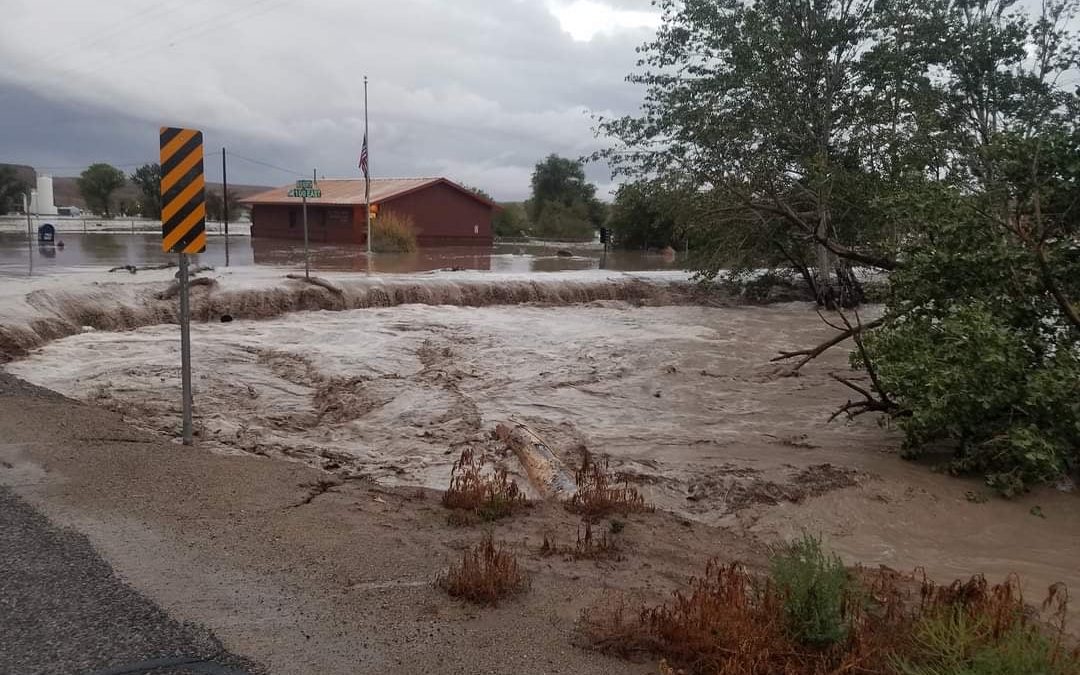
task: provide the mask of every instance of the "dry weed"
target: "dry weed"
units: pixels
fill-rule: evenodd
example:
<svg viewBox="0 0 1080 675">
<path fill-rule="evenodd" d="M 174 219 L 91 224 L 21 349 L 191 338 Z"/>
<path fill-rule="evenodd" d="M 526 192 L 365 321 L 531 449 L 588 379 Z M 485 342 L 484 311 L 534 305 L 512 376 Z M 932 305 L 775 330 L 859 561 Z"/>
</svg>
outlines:
<svg viewBox="0 0 1080 675">
<path fill-rule="evenodd" d="M 522 592 L 528 588 L 528 579 L 526 573 L 519 565 L 516 557 L 503 546 L 495 544 L 492 533 L 486 532 L 479 544 L 466 550 L 460 564 L 452 564 L 447 571 L 436 579 L 436 583 L 450 595 L 483 605 L 496 605 L 499 599 Z"/>
<path fill-rule="evenodd" d="M 525 505 L 526 501 L 515 482 L 509 479 L 505 468 L 499 468 L 492 471 L 485 470 L 483 458 L 475 455 L 472 449 L 466 448 L 452 468 L 450 486 L 443 495 L 442 502 L 445 507 L 452 509 L 466 510 L 486 521 L 491 521 L 511 515 L 514 510 Z M 472 521 L 468 518 L 452 517 L 447 519 L 453 524 L 464 524 Z"/>
<path fill-rule="evenodd" d="M 620 477 L 612 473 L 606 459 L 602 465 L 595 462 L 589 452 L 583 450 L 581 466 L 574 472 L 578 490 L 567 503 L 567 508 L 588 518 L 596 518 L 614 512 L 625 514 L 630 512 L 651 510 L 636 488 L 632 487 L 625 476 Z"/>
<path fill-rule="evenodd" d="M 1050 616 L 1035 632 L 1031 609 L 1024 606 L 1015 577 L 992 587 L 981 577 L 939 588 L 924 580 L 919 594 L 917 580 L 888 571 L 856 574 L 861 591 L 845 606 L 846 636 L 829 646 L 802 642 L 792 634 L 785 616 L 785 596 L 769 578 L 752 574 L 741 565 L 711 561 L 703 575 L 659 606 L 635 605 L 622 600 L 585 609 L 579 625 L 587 641 L 596 649 L 629 657 L 648 654 L 660 657 L 668 671 L 693 675 L 823 675 L 827 673 L 854 673 L 882 675 L 959 672 L 928 648 L 927 634 L 949 646 L 966 637 L 947 634 L 958 626 L 987 627 L 972 632 L 975 642 L 963 643 L 996 659 L 1013 659 L 1025 663 L 1051 664 L 1046 673 L 1080 672 L 1080 654 L 1069 645 L 1064 626 L 1067 595 L 1061 586 L 1053 587 L 1042 612 Z M 1015 672 L 1011 670 L 963 669 L 964 664 L 957 664 L 964 673 Z M 965 616 L 967 621 L 941 622 L 939 617 Z"/>
<path fill-rule="evenodd" d="M 594 532 L 592 521 L 586 517 L 578 527 L 576 543 L 572 546 L 566 545 L 560 545 L 552 532 L 545 531 L 539 552 L 541 556 L 562 555 L 573 560 L 587 559 L 598 560 L 615 558 L 619 557 L 620 550 L 617 541 L 606 532 L 602 532 L 598 537 Z"/>
</svg>

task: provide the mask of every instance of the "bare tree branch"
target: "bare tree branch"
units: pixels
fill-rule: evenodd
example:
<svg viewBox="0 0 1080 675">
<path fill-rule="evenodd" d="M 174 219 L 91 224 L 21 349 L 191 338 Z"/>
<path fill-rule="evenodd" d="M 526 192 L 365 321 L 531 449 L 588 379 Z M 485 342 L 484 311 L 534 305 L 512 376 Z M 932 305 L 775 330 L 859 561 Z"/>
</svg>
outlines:
<svg viewBox="0 0 1080 675">
<path fill-rule="evenodd" d="M 1033 253 L 1039 270 L 1040 281 L 1053 298 L 1067 320 L 1076 331 L 1080 331 L 1080 311 L 1061 289 L 1050 266 L 1045 247 L 1048 234 L 1042 222 L 1041 205 L 1037 189 L 1034 198 L 1036 228 L 1040 232 L 1037 240 L 1032 238 L 1019 222 L 1015 225 L 973 204 L 969 206 L 978 214 L 990 220 L 1017 237 L 1024 246 Z"/>
<path fill-rule="evenodd" d="M 1057 282 L 1049 265 L 1044 246 L 1040 245 L 1035 249 L 1036 259 L 1040 272 L 1040 276 L 1044 286 L 1052 295 L 1065 317 L 1076 331 L 1080 332 L 1080 315 L 1075 304 L 1064 294 Z"/>
<path fill-rule="evenodd" d="M 816 214 L 805 212 L 797 212 L 788 204 L 777 196 L 773 195 L 774 206 L 754 199 L 749 195 L 729 185 L 728 189 L 740 199 L 748 207 L 756 211 L 763 211 L 783 218 L 794 225 L 806 235 L 839 257 L 864 265 L 890 271 L 901 268 L 902 264 L 898 260 L 857 251 L 821 234 L 815 226 L 806 220 L 807 217 L 816 217 Z"/>
<path fill-rule="evenodd" d="M 895 404 L 888 397 L 887 393 L 881 385 L 876 368 L 865 346 L 861 336 L 863 325 L 856 309 L 855 313 L 856 319 L 856 326 L 854 329 L 846 316 L 843 312 L 838 312 L 846 327 L 850 330 L 858 330 L 853 334 L 853 338 L 862 359 L 865 368 L 871 380 L 874 392 L 876 391 L 883 405 L 891 407 Z"/>
<path fill-rule="evenodd" d="M 863 331 L 879 327 L 885 323 L 887 317 L 882 317 L 869 323 L 849 328 L 840 332 L 835 336 L 812 348 L 782 352 L 777 356 L 771 359 L 770 362 L 777 362 L 798 357 L 804 357 L 791 369 L 791 374 L 795 374 L 807 363 L 816 358 L 829 349 Z"/>
</svg>

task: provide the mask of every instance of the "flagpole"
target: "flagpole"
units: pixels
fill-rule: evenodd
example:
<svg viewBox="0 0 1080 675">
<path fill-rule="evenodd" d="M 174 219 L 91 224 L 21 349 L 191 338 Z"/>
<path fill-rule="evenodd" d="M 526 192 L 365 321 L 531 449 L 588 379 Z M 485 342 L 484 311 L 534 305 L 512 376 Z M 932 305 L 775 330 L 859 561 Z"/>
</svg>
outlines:
<svg viewBox="0 0 1080 675">
<path fill-rule="evenodd" d="M 365 169 L 365 208 L 367 232 L 366 240 L 367 244 L 368 267 L 370 271 L 372 251 L 372 231 L 371 212 L 370 189 L 370 158 L 368 128 L 368 79 L 366 75 L 364 77 L 364 107 L 365 129 L 364 135 L 365 143 L 365 150 L 367 153 L 367 165 Z"/>
</svg>

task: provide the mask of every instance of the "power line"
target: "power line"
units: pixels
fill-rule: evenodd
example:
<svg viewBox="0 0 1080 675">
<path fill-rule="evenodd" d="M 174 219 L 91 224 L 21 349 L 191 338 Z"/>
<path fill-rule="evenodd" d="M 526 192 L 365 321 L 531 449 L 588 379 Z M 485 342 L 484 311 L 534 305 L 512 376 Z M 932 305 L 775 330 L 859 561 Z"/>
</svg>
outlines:
<svg viewBox="0 0 1080 675">
<path fill-rule="evenodd" d="M 104 163 L 116 168 L 130 168 L 153 164 L 158 162 L 157 157 L 155 159 L 117 163 L 107 162 L 94 162 L 90 164 L 59 166 L 33 166 L 34 170 L 38 172 L 71 171 L 82 171 L 95 164 Z M 229 157 L 294 176 L 306 176 L 307 172 L 283 167 L 257 159 L 238 154 L 228 150 L 225 154 Z"/>
<path fill-rule="evenodd" d="M 32 167 L 37 171 L 65 171 L 84 170 L 93 164 L 86 165 L 60 166 L 39 166 Z M 158 160 L 152 160 L 148 161 L 140 161 L 119 163 L 101 162 L 93 162 L 96 163 L 106 163 L 116 168 L 124 168 L 137 167 L 156 162 Z"/>
<path fill-rule="evenodd" d="M 239 155 L 231 151 L 226 151 L 227 156 L 245 161 L 268 168 L 283 172 L 295 176 L 306 176 L 308 172 L 302 172 L 277 166 L 269 163 Z"/>
<path fill-rule="evenodd" d="M 126 25 L 164 10 L 154 19 L 161 19 L 178 9 L 180 5 L 169 6 L 166 1 L 160 4 L 155 4 L 140 11 L 125 17 L 102 32 L 95 34 L 92 38 L 74 46 L 68 50 L 61 50 L 45 57 L 41 64 L 47 64 L 66 59 L 72 55 L 83 52 L 88 48 L 97 45 L 121 34 L 128 29 Z M 196 0 L 196 4 L 201 0 Z"/>
<path fill-rule="evenodd" d="M 238 7 L 227 8 L 224 12 L 201 17 L 196 21 L 171 29 L 166 36 L 150 36 L 149 41 L 139 40 L 134 46 L 128 45 L 123 56 L 106 53 L 100 53 L 51 74 L 55 78 L 62 78 L 67 75 L 90 71 L 100 71 L 104 65 L 110 62 L 121 64 L 136 62 L 148 54 L 161 51 L 165 42 L 165 49 L 175 46 L 177 40 L 198 34 L 205 35 L 237 22 L 241 18 L 250 18 L 261 15 L 287 4 L 290 0 L 278 0 L 254 13 L 248 11 L 271 0 L 253 0 Z M 132 73 L 127 76 L 158 86 L 161 83 L 146 76 Z"/>
</svg>

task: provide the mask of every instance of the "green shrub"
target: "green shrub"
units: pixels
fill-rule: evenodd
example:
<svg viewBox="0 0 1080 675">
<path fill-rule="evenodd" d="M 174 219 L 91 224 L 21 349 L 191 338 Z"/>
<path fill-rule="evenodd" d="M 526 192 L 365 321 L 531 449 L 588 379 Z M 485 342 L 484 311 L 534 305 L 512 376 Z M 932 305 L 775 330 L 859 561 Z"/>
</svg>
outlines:
<svg viewBox="0 0 1080 675">
<path fill-rule="evenodd" d="M 546 239 L 560 241 L 591 241 L 595 233 L 595 227 L 589 219 L 589 212 L 586 204 L 578 203 L 568 206 L 558 201 L 552 201 L 541 204 L 533 228 L 533 235 Z"/>
<path fill-rule="evenodd" d="M 417 250 L 417 242 L 413 219 L 408 216 L 402 216 L 392 212 L 381 213 L 372 222 L 372 249 L 376 252 L 411 252 Z"/>
<path fill-rule="evenodd" d="M 905 454 L 910 457 L 920 456 L 926 447 L 942 442 L 954 448 L 950 468 L 955 473 L 982 473 L 989 485 L 1008 497 L 1023 491 L 1029 485 L 1053 480 L 1077 465 L 1080 449 L 1080 361 L 1068 341 L 1039 343 L 1006 322 L 982 302 L 976 301 L 933 316 L 913 316 L 868 336 L 866 344 L 884 389 L 902 405 L 906 414 L 897 418 L 900 427 L 905 433 Z"/>
<path fill-rule="evenodd" d="M 849 628 L 847 618 L 846 605 L 851 600 L 853 584 L 839 557 L 823 551 L 821 539 L 805 534 L 802 538 L 789 544 L 770 559 L 770 579 L 781 595 L 787 629 L 792 638 L 806 644 L 825 645 L 838 642 L 847 636 Z"/>
<path fill-rule="evenodd" d="M 1080 662 L 1060 648 L 1037 627 L 1022 621 L 1016 621 L 1003 632 L 995 634 L 994 619 L 984 614 L 975 616 L 956 608 L 952 611 L 943 611 L 920 619 L 913 630 L 911 655 L 895 660 L 894 667 L 898 675 L 1076 675 Z"/>
<path fill-rule="evenodd" d="M 931 237 L 912 246 L 903 268 L 891 273 L 886 325 L 864 336 L 867 350 L 883 390 L 896 405 L 894 417 L 905 434 L 905 453 L 916 457 L 929 449 L 953 451 L 949 468 L 955 473 L 981 473 L 989 484 L 1007 497 L 1080 468 L 1080 332 L 1071 327 L 1043 283 L 1037 259 L 992 226 L 957 205 L 957 213 L 943 213 Z M 1058 242 L 1052 254 L 1061 267 L 1057 277 L 1067 296 L 1080 297 L 1080 253 Z M 857 351 L 852 358 L 856 367 L 866 365 Z"/>
</svg>

